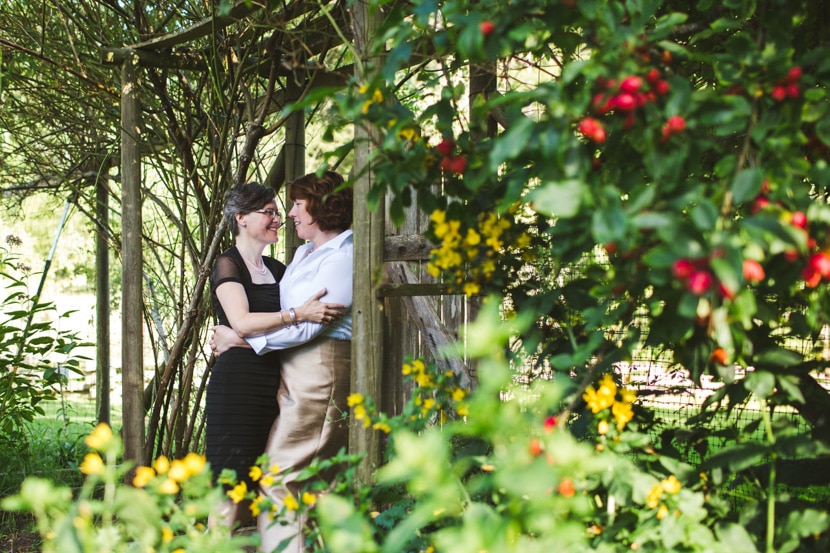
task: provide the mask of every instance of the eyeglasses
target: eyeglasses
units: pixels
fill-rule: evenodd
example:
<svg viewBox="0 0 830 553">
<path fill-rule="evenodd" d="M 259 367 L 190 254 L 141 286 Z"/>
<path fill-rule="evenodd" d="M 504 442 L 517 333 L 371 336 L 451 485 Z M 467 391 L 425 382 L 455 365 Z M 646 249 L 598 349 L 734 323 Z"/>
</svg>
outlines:
<svg viewBox="0 0 830 553">
<path fill-rule="evenodd" d="M 274 218 L 281 219 L 280 211 L 279 213 L 276 209 L 266 208 L 264 209 L 260 209 L 253 212 L 258 213 L 264 214 L 268 216 L 273 219 Z"/>
</svg>

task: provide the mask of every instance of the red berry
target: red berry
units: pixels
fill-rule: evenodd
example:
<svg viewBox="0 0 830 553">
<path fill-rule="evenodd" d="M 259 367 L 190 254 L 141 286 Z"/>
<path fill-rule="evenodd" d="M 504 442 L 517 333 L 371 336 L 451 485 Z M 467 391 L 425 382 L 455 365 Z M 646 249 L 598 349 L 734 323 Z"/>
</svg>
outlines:
<svg viewBox="0 0 830 553">
<path fill-rule="evenodd" d="M 584 117 L 578 125 L 578 131 L 587 138 L 599 144 L 603 143 L 606 139 L 606 132 L 600 121 L 590 117 Z"/>
<path fill-rule="evenodd" d="M 802 273 L 802 277 L 805 281 L 806 285 L 811 288 L 815 287 L 820 283 L 821 279 L 821 275 L 811 267 L 808 266 L 803 269 Z"/>
<path fill-rule="evenodd" d="M 801 211 L 797 211 L 792 213 L 791 218 L 791 223 L 795 226 L 803 229 L 807 227 L 807 222 L 806 215 Z"/>
<path fill-rule="evenodd" d="M 830 257 L 824 253 L 817 253 L 810 256 L 808 260 L 808 266 L 824 278 L 830 278 Z"/>
<path fill-rule="evenodd" d="M 753 204 L 752 209 L 752 213 L 756 213 L 770 205 L 770 201 L 764 196 L 759 196 Z"/>
<path fill-rule="evenodd" d="M 451 157 L 449 156 L 442 159 L 441 168 L 446 171 L 454 173 L 462 174 L 465 172 L 467 165 L 467 159 L 463 156 Z"/>
<path fill-rule="evenodd" d="M 668 82 L 664 80 L 661 80 L 655 84 L 655 92 L 659 95 L 664 95 L 668 93 L 670 89 Z"/>
<path fill-rule="evenodd" d="M 801 93 L 800 88 L 797 84 L 791 83 L 786 86 L 786 94 L 788 98 L 792 99 L 796 99 L 800 97 Z"/>
<path fill-rule="evenodd" d="M 695 266 L 690 260 L 686 259 L 680 259 L 673 264 L 672 268 L 672 272 L 675 277 L 679 279 L 684 280 L 688 279 L 695 270 Z"/>
<path fill-rule="evenodd" d="M 529 448 L 530 452 L 533 456 L 537 456 L 541 453 L 543 449 L 542 445 L 539 440 L 535 438 L 531 440 Z"/>
<path fill-rule="evenodd" d="M 656 68 L 651 68 L 646 75 L 646 80 L 650 85 L 654 86 L 660 79 L 660 71 Z"/>
<path fill-rule="evenodd" d="M 554 416 L 550 416 L 545 419 L 543 427 L 546 432 L 550 432 L 556 427 L 557 423 L 557 418 Z"/>
<path fill-rule="evenodd" d="M 636 108 L 637 103 L 635 97 L 630 93 L 624 92 L 615 96 L 611 101 L 611 106 L 622 111 L 630 111 Z"/>
<path fill-rule="evenodd" d="M 454 150 L 455 146 L 454 140 L 445 138 L 438 144 L 435 148 L 438 152 L 444 156 L 448 156 L 452 154 Z"/>
<path fill-rule="evenodd" d="M 676 115 L 669 118 L 666 124 L 672 133 L 678 133 L 684 131 L 686 127 L 686 123 L 685 119 L 681 116 Z"/>
<path fill-rule="evenodd" d="M 482 35 L 486 36 L 490 35 L 495 29 L 495 24 L 490 21 L 484 21 L 480 23 L 480 28 Z"/>
<path fill-rule="evenodd" d="M 575 488 L 573 483 L 570 479 L 566 478 L 559 483 L 557 490 L 561 496 L 566 497 L 573 497 L 575 494 Z"/>
<path fill-rule="evenodd" d="M 765 273 L 763 268 L 760 263 L 754 260 L 746 259 L 743 263 L 742 270 L 745 281 L 753 283 L 762 281 L 765 277 Z"/>
<path fill-rule="evenodd" d="M 716 363 L 720 365 L 726 365 L 729 361 L 729 354 L 722 348 L 716 348 L 711 355 L 711 360 Z"/>
<path fill-rule="evenodd" d="M 624 78 L 620 85 L 620 90 L 623 92 L 634 93 L 639 91 L 643 83 L 643 79 L 638 76 L 631 76 Z"/>
<path fill-rule="evenodd" d="M 712 275 L 708 271 L 700 270 L 692 273 L 689 277 L 688 283 L 687 285 L 689 290 L 694 294 L 699 296 L 704 294 L 711 288 L 713 281 Z"/>
<path fill-rule="evenodd" d="M 802 70 L 800 66 L 794 66 L 790 68 L 790 69 L 785 80 L 789 83 L 795 83 L 801 78 L 802 74 Z"/>
<path fill-rule="evenodd" d="M 780 85 L 773 88 L 771 95 L 773 99 L 779 102 L 784 101 L 787 97 L 787 91 L 786 87 Z"/>
</svg>

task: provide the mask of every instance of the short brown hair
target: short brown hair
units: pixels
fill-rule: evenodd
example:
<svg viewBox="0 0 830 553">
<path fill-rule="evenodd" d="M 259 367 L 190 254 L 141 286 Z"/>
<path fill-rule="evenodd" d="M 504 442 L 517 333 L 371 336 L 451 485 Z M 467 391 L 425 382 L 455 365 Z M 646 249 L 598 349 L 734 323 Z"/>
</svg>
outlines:
<svg viewBox="0 0 830 553">
<path fill-rule="evenodd" d="M 288 187 L 288 197 L 292 202 L 298 199 L 305 200 L 307 204 L 307 211 L 318 225 L 320 230 L 327 231 L 333 230 L 344 231 L 352 226 L 353 194 L 352 188 L 343 186 L 344 178 L 337 172 L 328 170 L 318 177 L 316 173 L 307 174 L 292 181 Z"/>
<path fill-rule="evenodd" d="M 256 182 L 250 182 L 237 185 L 228 190 L 225 196 L 225 201 L 223 213 L 228 227 L 231 231 L 233 236 L 239 235 L 239 227 L 236 218 L 237 214 L 246 214 L 260 209 L 275 199 L 275 193 L 274 189 Z"/>
</svg>

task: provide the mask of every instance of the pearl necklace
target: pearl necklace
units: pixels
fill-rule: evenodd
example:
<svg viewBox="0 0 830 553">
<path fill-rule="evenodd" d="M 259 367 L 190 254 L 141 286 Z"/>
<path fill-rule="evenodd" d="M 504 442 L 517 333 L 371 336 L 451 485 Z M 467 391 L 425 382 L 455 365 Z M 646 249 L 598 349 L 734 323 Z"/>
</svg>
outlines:
<svg viewBox="0 0 830 553">
<path fill-rule="evenodd" d="M 250 261 L 240 253 L 240 255 L 243 259 L 249 266 L 251 268 L 257 273 L 263 276 L 265 276 L 268 270 L 266 266 L 263 261 L 261 268 L 257 267 L 254 263 Z"/>
</svg>

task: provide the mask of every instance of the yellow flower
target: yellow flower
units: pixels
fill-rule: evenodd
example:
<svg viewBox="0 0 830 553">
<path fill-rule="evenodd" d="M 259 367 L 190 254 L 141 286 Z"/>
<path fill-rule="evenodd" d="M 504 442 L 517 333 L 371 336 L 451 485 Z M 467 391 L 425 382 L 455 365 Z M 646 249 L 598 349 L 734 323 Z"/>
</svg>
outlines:
<svg viewBox="0 0 830 553">
<path fill-rule="evenodd" d="M 376 430 L 382 431 L 388 434 L 388 433 L 392 432 L 390 427 L 387 423 L 383 422 L 376 422 L 372 427 Z"/>
<path fill-rule="evenodd" d="M 353 415 L 356 420 L 362 420 L 367 417 L 367 412 L 365 406 L 361 404 L 354 406 Z"/>
<path fill-rule="evenodd" d="M 616 393 L 616 385 L 611 375 L 605 374 L 598 390 L 591 386 L 586 389 L 583 398 L 586 402 L 589 409 L 595 414 L 614 405 Z"/>
<path fill-rule="evenodd" d="M 357 405 L 361 405 L 364 400 L 362 394 L 358 393 L 353 393 L 347 397 L 347 402 L 348 406 L 352 407 Z"/>
<path fill-rule="evenodd" d="M 143 466 L 138 466 L 136 470 L 133 480 L 133 485 L 138 488 L 142 488 L 146 486 L 155 476 L 155 471 L 151 467 Z"/>
<path fill-rule="evenodd" d="M 164 543 L 168 543 L 173 540 L 174 535 L 172 529 L 168 526 L 164 526 L 162 529 L 162 542 Z"/>
<path fill-rule="evenodd" d="M 194 476 L 202 473 L 206 467 L 206 459 L 204 455 L 200 455 L 192 452 L 186 455 L 183 461 L 190 475 Z"/>
<path fill-rule="evenodd" d="M 460 416 L 464 417 L 468 415 L 469 413 L 469 409 L 468 405 L 464 404 L 460 404 L 456 406 L 456 413 Z"/>
<path fill-rule="evenodd" d="M 236 504 L 237 504 L 244 500 L 247 493 L 247 485 L 244 481 L 237 484 L 234 488 L 227 492 L 228 497 Z"/>
<path fill-rule="evenodd" d="M 269 487 L 273 485 L 275 481 L 275 478 L 273 474 L 265 474 L 267 475 L 263 476 L 260 482 L 261 486 L 265 487 Z"/>
<path fill-rule="evenodd" d="M 306 505 L 311 506 L 315 504 L 318 497 L 314 494 L 309 492 L 303 492 L 302 497 L 302 502 Z"/>
<path fill-rule="evenodd" d="M 661 505 L 658 511 L 656 516 L 658 520 L 660 520 L 664 518 L 668 513 L 668 509 L 666 505 L 664 504 L 665 505 Z"/>
<path fill-rule="evenodd" d="M 479 244 L 481 240 L 480 234 L 474 229 L 470 228 L 467 232 L 467 236 L 465 238 L 465 244 L 471 246 L 475 246 Z"/>
<path fill-rule="evenodd" d="M 162 455 L 156 459 L 154 466 L 155 469 L 158 474 L 166 474 L 170 467 L 170 463 L 166 456 Z"/>
<path fill-rule="evenodd" d="M 159 491 L 163 494 L 170 495 L 174 495 L 179 492 L 179 487 L 177 483 L 172 478 L 168 478 L 159 486 Z"/>
<path fill-rule="evenodd" d="M 617 428 L 621 431 L 624 427 L 633 417 L 633 411 L 631 403 L 615 402 L 612 407 L 612 413 L 614 416 L 617 423 Z"/>
<path fill-rule="evenodd" d="M 430 216 L 430 220 L 436 224 L 444 222 L 446 215 L 444 211 L 437 209 L 432 212 Z"/>
<path fill-rule="evenodd" d="M 466 282 L 463 287 L 463 291 L 467 297 L 472 297 L 480 292 L 480 285 L 476 283 L 470 282 Z"/>
<path fill-rule="evenodd" d="M 96 453 L 87 453 L 85 456 L 80 466 L 80 469 L 83 474 L 90 475 L 99 475 L 103 473 L 105 468 L 102 458 Z"/>
<path fill-rule="evenodd" d="M 185 463 L 181 460 L 175 459 L 170 465 L 168 473 L 168 477 L 172 479 L 177 482 L 183 482 L 189 478 L 189 472 Z"/>
<path fill-rule="evenodd" d="M 183 548 L 178 548 L 171 553 L 186 553 L 186 550 Z"/>
<path fill-rule="evenodd" d="M 422 387 L 433 387 L 434 385 L 431 375 L 424 373 L 419 373 L 414 379 L 417 384 Z"/>
<path fill-rule="evenodd" d="M 263 474 L 263 473 L 262 469 L 258 466 L 252 466 L 249 472 L 249 476 L 254 482 L 259 481 Z"/>
<path fill-rule="evenodd" d="M 603 420 L 598 423 L 598 430 L 597 430 L 600 435 L 604 435 L 608 433 L 609 429 L 609 425 L 607 421 Z"/>
<path fill-rule="evenodd" d="M 399 136 L 404 140 L 412 142 L 416 142 L 420 139 L 420 135 L 418 129 L 411 127 L 405 127 L 398 132 Z"/>
<path fill-rule="evenodd" d="M 105 423 L 99 423 L 90 435 L 86 437 L 85 442 L 86 445 L 93 449 L 100 450 L 104 449 L 109 444 L 113 437 L 113 433 L 109 425 Z"/>
<path fill-rule="evenodd" d="M 466 391 L 461 388 L 454 388 L 452 392 L 452 396 L 453 400 L 457 401 L 461 401 L 465 396 L 466 398 Z"/>
<path fill-rule="evenodd" d="M 251 503 L 249 508 L 251 512 L 254 517 L 258 516 L 261 512 L 261 507 L 260 503 L 265 497 L 260 495 L 255 498 Z"/>
<path fill-rule="evenodd" d="M 653 509 L 657 508 L 659 501 L 662 496 L 664 492 L 663 488 L 660 484 L 656 484 L 649 493 L 647 497 L 646 503 L 648 507 Z"/>
<path fill-rule="evenodd" d="M 620 388 L 620 393 L 621 401 L 628 403 L 632 403 L 636 400 L 637 392 L 634 390 L 624 388 Z"/>
<path fill-rule="evenodd" d="M 661 482 L 661 486 L 664 491 L 669 494 L 673 495 L 679 493 L 682 487 L 682 485 L 678 479 L 674 475 L 670 475 L 667 479 L 665 479 Z"/>
<path fill-rule="evenodd" d="M 287 510 L 291 511 L 295 511 L 299 508 L 299 504 L 292 494 L 287 494 L 283 501 L 283 504 Z"/>
</svg>

